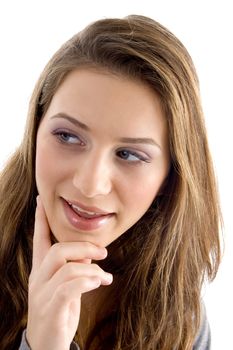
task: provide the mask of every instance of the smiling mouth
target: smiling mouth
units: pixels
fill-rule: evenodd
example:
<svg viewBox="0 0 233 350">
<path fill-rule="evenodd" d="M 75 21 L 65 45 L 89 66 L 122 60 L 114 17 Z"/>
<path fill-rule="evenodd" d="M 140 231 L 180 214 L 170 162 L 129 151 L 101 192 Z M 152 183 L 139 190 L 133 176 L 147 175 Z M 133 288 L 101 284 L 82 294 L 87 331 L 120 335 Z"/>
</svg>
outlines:
<svg viewBox="0 0 233 350">
<path fill-rule="evenodd" d="M 85 210 L 76 205 L 73 204 L 69 202 L 67 202 L 68 204 L 72 209 L 75 213 L 82 217 L 87 219 L 91 219 L 106 216 L 111 214 L 103 214 L 95 212 Z"/>
<path fill-rule="evenodd" d="M 100 209 L 96 207 L 89 207 L 85 206 L 80 203 L 72 201 L 72 202 L 61 197 L 63 205 L 65 215 L 69 223 L 78 230 L 91 232 L 104 226 L 116 215 L 112 212 L 107 212 Z"/>
<path fill-rule="evenodd" d="M 79 202 L 62 198 L 68 205 L 72 211 L 78 215 L 83 218 L 89 219 L 93 219 L 97 218 L 110 216 L 114 215 L 114 212 L 106 211 L 101 209 L 97 207 L 91 206 L 87 206 Z"/>
</svg>

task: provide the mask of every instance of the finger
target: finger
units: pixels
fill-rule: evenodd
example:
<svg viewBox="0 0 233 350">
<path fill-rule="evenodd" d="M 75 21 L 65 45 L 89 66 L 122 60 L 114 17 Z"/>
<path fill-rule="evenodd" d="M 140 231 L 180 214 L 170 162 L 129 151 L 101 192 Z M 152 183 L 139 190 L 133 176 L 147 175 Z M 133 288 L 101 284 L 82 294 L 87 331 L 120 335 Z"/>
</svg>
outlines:
<svg viewBox="0 0 233 350">
<path fill-rule="evenodd" d="M 82 259 L 76 262 L 87 264 L 91 264 L 92 260 L 90 259 Z"/>
<path fill-rule="evenodd" d="M 33 239 L 33 253 L 32 266 L 34 271 L 38 269 L 48 252 L 51 247 L 50 230 L 45 212 L 42 202 L 40 197 L 38 195 L 37 200 L 37 206 L 35 216 L 34 236 Z"/>
<path fill-rule="evenodd" d="M 48 288 L 53 291 L 61 284 L 68 281 L 79 278 L 80 277 L 90 277 L 90 278 L 94 277 L 98 278 L 101 282 L 102 285 L 109 285 L 113 282 L 113 278 L 112 274 L 106 272 L 102 269 L 96 264 L 86 264 L 70 262 L 60 268 L 53 276 L 49 282 L 48 284 Z"/>
<path fill-rule="evenodd" d="M 38 272 L 37 279 L 38 283 L 43 283 L 47 281 L 64 265 L 70 262 L 82 262 L 82 263 L 87 261 L 87 265 L 91 265 L 90 262 L 92 260 L 101 260 L 105 258 L 107 254 L 106 248 L 99 247 L 89 242 L 62 242 L 58 243 L 55 243 L 49 250 L 46 256 L 40 266 L 40 270 Z"/>
<path fill-rule="evenodd" d="M 50 299 L 51 303 L 55 304 L 56 303 L 58 308 L 62 311 L 62 308 L 66 309 L 67 305 L 68 304 L 73 300 L 77 299 L 78 300 L 81 296 L 82 294 L 97 288 L 101 285 L 101 280 L 97 277 L 81 277 L 76 279 L 75 279 L 64 283 L 59 285 L 55 291 L 52 298 Z"/>
</svg>

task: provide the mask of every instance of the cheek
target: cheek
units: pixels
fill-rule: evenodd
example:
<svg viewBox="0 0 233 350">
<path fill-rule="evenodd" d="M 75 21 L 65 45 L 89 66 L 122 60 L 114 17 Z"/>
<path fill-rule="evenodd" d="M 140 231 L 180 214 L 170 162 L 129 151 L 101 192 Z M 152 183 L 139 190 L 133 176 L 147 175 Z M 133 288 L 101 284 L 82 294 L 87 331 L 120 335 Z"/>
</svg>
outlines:
<svg viewBox="0 0 233 350">
<path fill-rule="evenodd" d="M 150 206 L 159 191 L 164 178 L 160 176 L 156 176 L 154 172 L 151 174 L 147 173 L 142 176 L 135 178 L 128 179 L 127 183 L 128 184 L 124 183 L 124 187 L 122 187 L 122 194 L 124 197 L 124 201 L 126 209 L 129 212 L 134 213 L 138 216 L 143 215 Z"/>
<path fill-rule="evenodd" d="M 42 142 L 37 142 L 36 161 L 36 182 L 39 190 L 49 186 L 50 183 L 54 182 L 54 181 L 60 172 L 59 162 L 57 162 L 57 158 L 55 154 L 51 151 L 49 147 L 46 147 L 46 144 Z"/>
</svg>

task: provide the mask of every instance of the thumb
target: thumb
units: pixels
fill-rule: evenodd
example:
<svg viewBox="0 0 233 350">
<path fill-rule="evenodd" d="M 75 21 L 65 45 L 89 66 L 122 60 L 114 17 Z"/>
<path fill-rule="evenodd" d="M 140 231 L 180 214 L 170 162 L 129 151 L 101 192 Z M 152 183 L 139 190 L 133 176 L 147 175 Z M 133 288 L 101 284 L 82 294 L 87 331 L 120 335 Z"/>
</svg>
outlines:
<svg viewBox="0 0 233 350">
<path fill-rule="evenodd" d="M 51 246 L 50 231 L 50 230 L 46 215 L 40 196 L 37 196 L 37 206 L 35 216 L 34 236 L 33 239 L 33 249 L 32 268 L 34 271 L 38 269 Z"/>
</svg>

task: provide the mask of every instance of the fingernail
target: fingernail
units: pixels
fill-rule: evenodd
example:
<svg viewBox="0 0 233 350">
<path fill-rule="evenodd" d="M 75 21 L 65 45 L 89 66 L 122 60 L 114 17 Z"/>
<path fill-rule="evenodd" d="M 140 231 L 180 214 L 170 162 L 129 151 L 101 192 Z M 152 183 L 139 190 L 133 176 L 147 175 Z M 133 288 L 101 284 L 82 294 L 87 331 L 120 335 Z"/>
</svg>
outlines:
<svg viewBox="0 0 233 350">
<path fill-rule="evenodd" d="M 100 248 L 100 251 L 101 255 L 105 258 L 106 257 L 108 253 L 106 248 Z"/>
<path fill-rule="evenodd" d="M 110 284 L 113 282 L 113 275 L 110 273 L 106 273 L 106 282 Z"/>
</svg>

